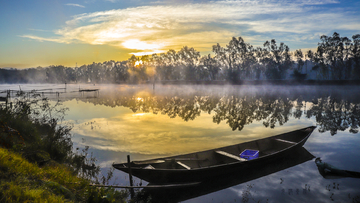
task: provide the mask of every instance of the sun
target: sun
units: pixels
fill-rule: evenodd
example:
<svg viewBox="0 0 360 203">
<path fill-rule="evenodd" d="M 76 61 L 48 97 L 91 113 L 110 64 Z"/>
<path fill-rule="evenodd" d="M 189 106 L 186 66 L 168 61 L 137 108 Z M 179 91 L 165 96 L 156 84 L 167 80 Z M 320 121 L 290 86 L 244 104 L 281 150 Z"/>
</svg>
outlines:
<svg viewBox="0 0 360 203">
<path fill-rule="evenodd" d="M 134 66 L 138 66 L 144 63 L 143 62 L 142 60 L 138 60 L 140 61 L 136 61 Z"/>
<path fill-rule="evenodd" d="M 149 42 L 141 41 L 137 39 L 131 39 L 124 41 L 121 45 L 125 48 L 126 48 L 136 52 L 129 53 L 137 56 L 150 55 L 154 54 L 161 53 L 165 52 L 164 48 L 166 45 L 166 43 L 158 43 L 154 42 L 150 43 Z"/>
</svg>

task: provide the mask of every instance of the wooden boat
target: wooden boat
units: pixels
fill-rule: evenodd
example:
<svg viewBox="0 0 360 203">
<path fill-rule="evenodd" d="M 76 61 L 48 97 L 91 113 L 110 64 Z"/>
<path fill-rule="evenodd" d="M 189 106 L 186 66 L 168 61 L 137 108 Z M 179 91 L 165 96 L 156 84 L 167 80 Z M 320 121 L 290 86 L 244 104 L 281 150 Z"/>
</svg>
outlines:
<svg viewBox="0 0 360 203">
<path fill-rule="evenodd" d="M 227 173 L 222 176 L 217 176 L 214 178 L 208 178 L 198 184 L 194 185 L 190 185 L 186 187 L 177 188 L 171 187 L 155 188 L 151 188 L 152 184 L 148 184 L 147 187 L 142 190 L 142 193 L 144 202 L 151 197 L 152 202 L 175 202 L 181 202 L 197 197 L 201 196 L 221 190 L 250 181 L 270 175 L 297 165 L 300 165 L 315 158 L 314 156 L 303 147 L 301 147 L 296 150 L 294 150 L 290 153 L 286 153 L 286 155 L 281 158 L 276 159 L 276 164 L 273 163 L 269 164 L 264 164 L 260 167 L 253 167 L 252 170 L 246 171 L 246 175 L 237 171 L 233 173 Z M 300 175 L 302 174 L 291 173 L 287 173 L 287 175 L 292 176 Z M 286 175 L 284 178 L 287 179 Z"/>
<path fill-rule="evenodd" d="M 132 175 L 151 183 L 162 184 L 169 183 L 200 182 L 210 178 L 214 178 L 223 176 L 229 173 L 237 172 L 246 175 L 247 171 L 251 171 L 252 169 L 262 167 L 268 164 L 276 164 L 277 159 L 303 146 L 306 141 L 316 127 L 312 126 L 304 128 L 270 137 L 238 144 L 204 151 L 181 155 L 162 158 L 139 161 L 133 161 L 129 163 L 123 163 L 113 164 L 113 168 L 129 173 L 130 168 Z M 257 158 L 249 160 L 242 158 L 238 155 L 246 149 L 257 150 L 259 153 Z"/>
</svg>

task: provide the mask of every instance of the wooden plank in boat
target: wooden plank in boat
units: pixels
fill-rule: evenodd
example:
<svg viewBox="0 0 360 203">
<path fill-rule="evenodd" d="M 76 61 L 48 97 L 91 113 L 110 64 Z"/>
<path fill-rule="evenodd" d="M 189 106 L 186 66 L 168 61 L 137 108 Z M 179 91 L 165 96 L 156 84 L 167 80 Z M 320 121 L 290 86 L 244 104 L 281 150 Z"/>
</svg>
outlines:
<svg viewBox="0 0 360 203">
<path fill-rule="evenodd" d="M 201 159 L 193 158 L 166 158 L 165 161 L 172 161 L 170 160 L 179 161 L 201 161 Z"/>
<path fill-rule="evenodd" d="M 144 167 L 144 169 L 156 169 L 151 165 L 147 165 L 149 166 Z"/>
<path fill-rule="evenodd" d="M 295 145 L 296 144 L 298 143 L 286 140 L 280 139 L 274 139 L 278 141 L 287 143 Z"/>
<path fill-rule="evenodd" d="M 183 163 L 179 161 L 177 161 L 177 165 L 178 164 L 185 168 L 189 170 L 192 168 Z"/>
<path fill-rule="evenodd" d="M 173 161 L 171 160 L 176 161 L 200 161 L 200 159 L 192 158 L 168 158 L 164 159 L 152 160 L 136 161 L 133 161 L 133 163 L 137 165 L 148 164 L 154 164 L 163 163 L 167 161 Z"/>
<path fill-rule="evenodd" d="M 138 165 L 147 164 L 152 164 L 163 163 L 166 161 L 164 160 L 147 160 L 145 161 L 133 161 L 133 163 Z"/>
<path fill-rule="evenodd" d="M 248 161 L 246 159 L 242 158 L 226 152 L 222 151 L 218 151 L 220 150 L 214 152 L 216 152 L 217 153 L 228 157 L 239 161 Z"/>
</svg>

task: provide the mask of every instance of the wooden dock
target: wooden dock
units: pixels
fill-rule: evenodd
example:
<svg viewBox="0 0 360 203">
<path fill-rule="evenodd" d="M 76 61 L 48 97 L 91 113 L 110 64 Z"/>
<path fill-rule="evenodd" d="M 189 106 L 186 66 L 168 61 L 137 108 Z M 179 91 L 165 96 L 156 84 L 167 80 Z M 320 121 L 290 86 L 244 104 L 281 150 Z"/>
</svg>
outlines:
<svg viewBox="0 0 360 203">
<path fill-rule="evenodd" d="M 79 92 L 95 92 L 99 91 L 99 89 L 79 89 Z"/>
</svg>

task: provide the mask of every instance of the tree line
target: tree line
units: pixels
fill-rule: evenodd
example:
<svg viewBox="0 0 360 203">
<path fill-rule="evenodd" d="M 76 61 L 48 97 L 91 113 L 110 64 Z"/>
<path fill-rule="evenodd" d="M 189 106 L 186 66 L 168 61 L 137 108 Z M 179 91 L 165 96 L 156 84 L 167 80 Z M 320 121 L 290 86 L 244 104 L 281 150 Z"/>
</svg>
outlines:
<svg viewBox="0 0 360 203">
<path fill-rule="evenodd" d="M 39 67 L 21 70 L 15 69 L 0 69 L 0 83 L 140 83 L 150 81 L 214 81 L 219 80 L 237 83 L 242 80 L 256 80 L 263 79 L 274 80 L 285 79 L 289 72 L 294 79 L 305 79 L 308 68 L 316 74 L 317 79 L 326 80 L 360 80 L 360 34 L 353 35 L 351 39 L 347 37 L 342 37 L 335 31 L 332 36 L 322 35 L 316 51 L 308 51 L 304 52 L 300 49 L 291 52 L 289 47 L 283 43 L 278 44 L 275 39 L 265 42 L 262 47 L 255 47 L 248 43 L 241 37 L 234 37 L 224 46 L 217 44 L 212 47 L 213 55 L 202 55 L 192 47 L 185 46 L 177 52 L 171 49 L 165 53 L 146 55 L 139 57 L 133 55 L 126 61 L 106 61 L 102 63 L 94 63 L 73 68 L 60 65 L 43 68 Z M 310 62 L 311 67 L 307 67 Z"/>
</svg>

